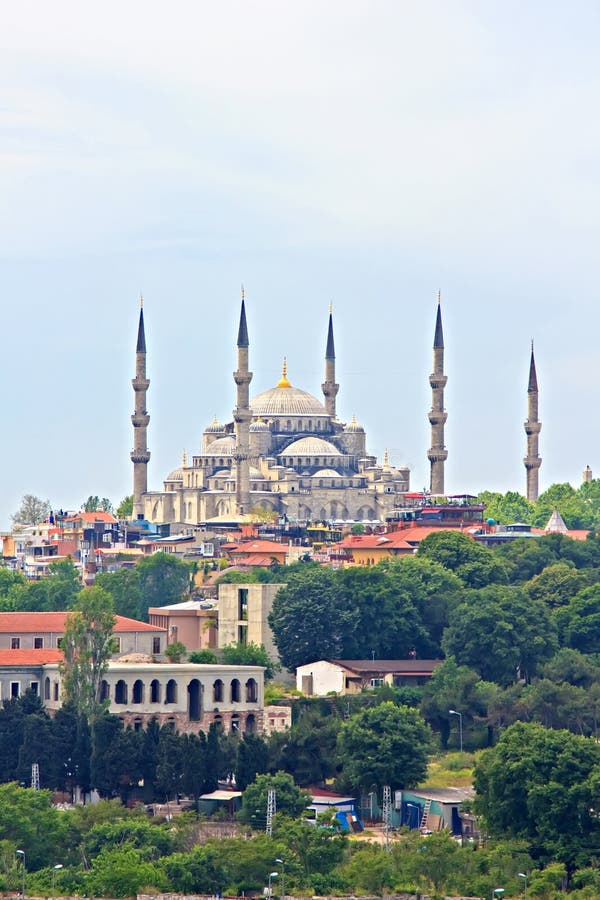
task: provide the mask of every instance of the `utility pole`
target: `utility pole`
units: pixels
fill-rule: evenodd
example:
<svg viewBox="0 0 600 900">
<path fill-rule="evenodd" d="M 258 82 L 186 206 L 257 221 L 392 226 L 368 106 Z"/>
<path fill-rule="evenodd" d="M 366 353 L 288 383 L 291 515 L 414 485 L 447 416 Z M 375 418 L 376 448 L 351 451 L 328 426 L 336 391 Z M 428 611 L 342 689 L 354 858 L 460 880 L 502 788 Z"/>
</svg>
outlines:
<svg viewBox="0 0 600 900">
<path fill-rule="evenodd" d="M 392 810 L 391 789 L 389 785 L 383 786 L 383 801 L 382 812 L 385 842 L 385 848 L 386 852 L 390 852 L 390 833 L 392 821 Z"/>
<path fill-rule="evenodd" d="M 276 791 L 273 789 L 269 789 L 267 799 L 266 833 L 270 836 L 272 835 L 272 821 L 276 811 Z"/>
</svg>

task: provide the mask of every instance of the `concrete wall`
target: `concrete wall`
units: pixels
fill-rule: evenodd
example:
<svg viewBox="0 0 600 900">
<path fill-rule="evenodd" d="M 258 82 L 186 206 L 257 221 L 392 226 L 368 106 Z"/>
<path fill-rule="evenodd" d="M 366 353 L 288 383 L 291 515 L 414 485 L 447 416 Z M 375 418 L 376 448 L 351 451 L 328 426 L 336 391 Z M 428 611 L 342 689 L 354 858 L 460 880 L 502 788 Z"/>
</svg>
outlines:
<svg viewBox="0 0 600 900">
<path fill-rule="evenodd" d="M 345 686 L 345 673 L 339 666 L 324 660 L 298 667 L 296 673 L 296 683 L 297 689 L 310 695 L 323 696 L 331 692 L 343 693 Z"/>
<path fill-rule="evenodd" d="M 218 647 L 222 648 L 238 641 L 241 633 L 245 633 L 247 643 L 263 644 L 269 655 L 274 659 L 278 659 L 277 649 L 273 641 L 273 637 L 268 621 L 268 616 L 271 610 L 275 596 L 284 584 L 263 584 L 249 583 L 247 584 L 221 584 L 218 589 Z M 245 616 L 240 616 L 240 608 L 243 598 L 242 591 L 246 591 Z"/>
</svg>

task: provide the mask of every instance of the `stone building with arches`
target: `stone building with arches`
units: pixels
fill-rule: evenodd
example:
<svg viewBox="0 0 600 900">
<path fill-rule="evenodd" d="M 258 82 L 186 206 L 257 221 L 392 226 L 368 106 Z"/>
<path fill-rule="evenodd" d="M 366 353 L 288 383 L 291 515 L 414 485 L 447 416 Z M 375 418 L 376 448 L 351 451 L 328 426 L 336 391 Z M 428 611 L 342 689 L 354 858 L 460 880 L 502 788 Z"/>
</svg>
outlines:
<svg viewBox="0 0 600 900">
<path fill-rule="evenodd" d="M 144 321 L 140 312 L 136 361 L 138 376 L 134 383 L 137 413 L 133 418 L 135 445 L 138 449 L 134 462 L 134 509 L 150 522 L 195 525 L 213 520 L 234 519 L 259 509 L 297 523 L 316 521 L 377 523 L 385 520 L 387 513 L 399 504 L 399 495 L 409 491 L 409 468 L 392 466 L 386 452 L 382 463 L 368 451 L 365 429 L 353 417 L 348 423 L 338 419 L 336 397 L 340 386 L 336 383 L 333 320 L 330 310 L 325 353 L 325 379 L 321 387 L 323 400 L 290 383 L 285 359 L 280 380 L 274 387 L 250 398 L 249 342 L 245 303 L 243 296 L 237 342 L 237 369 L 234 375 L 237 392 L 233 420 L 222 423 L 216 418 L 204 430 L 200 449 L 183 454 L 182 463 L 165 477 L 162 491 L 139 491 L 145 480 L 138 471 L 147 465 L 146 432 L 149 418 L 146 412 L 145 346 Z"/>
<path fill-rule="evenodd" d="M 237 666 L 182 663 L 129 663 L 112 660 L 109 664 L 101 686 L 101 699 L 109 701 L 108 711 L 122 718 L 126 724 L 138 729 L 144 728 L 150 719 L 155 718 L 161 725 L 171 723 L 178 732 L 192 733 L 208 730 L 212 723 L 220 724 L 226 732 L 255 733 L 263 730 L 264 698 L 264 668 L 256 666 Z M 62 695 L 60 664 L 51 662 L 41 666 L 40 673 L 39 695 L 50 714 L 60 708 Z"/>
</svg>

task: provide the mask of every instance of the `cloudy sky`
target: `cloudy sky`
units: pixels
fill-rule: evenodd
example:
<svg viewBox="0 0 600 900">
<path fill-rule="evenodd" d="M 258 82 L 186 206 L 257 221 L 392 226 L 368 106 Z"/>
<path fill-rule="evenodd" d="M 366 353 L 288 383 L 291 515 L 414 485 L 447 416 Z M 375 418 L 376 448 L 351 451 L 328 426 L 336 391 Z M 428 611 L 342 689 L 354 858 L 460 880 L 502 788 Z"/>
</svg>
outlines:
<svg viewBox="0 0 600 900">
<path fill-rule="evenodd" d="M 151 489 L 195 447 L 213 415 L 229 421 L 235 400 L 232 376 L 241 282 L 246 286 L 254 393 L 275 385 L 286 354 L 291 383 L 319 395 L 329 302 L 334 306 L 340 417 L 365 424 L 370 450 L 411 466 L 415 490 L 428 483 L 428 383 L 437 291 L 441 288 L 446 342 L 448 490 L 524 489 L 526 390 L 530 341 L 534 337 L 540 387 L 542 488 L 556 481 L 577 482 L 586 463 L 600 474 L 599 292 L 600 6 L 591 2 L 408 2 L 389 0 L 162 2 L 19 2 L 0 9 L 0 265 L 2 417 L 0 448 L 0 527 L 5 527 L 24 493 L 38 494 L 60 507 L 75 508 L 91 493 L 118 501 L 132 489 L 130 421 L 138 295 L 144 293 L 148 349 Z"/>
</svg>

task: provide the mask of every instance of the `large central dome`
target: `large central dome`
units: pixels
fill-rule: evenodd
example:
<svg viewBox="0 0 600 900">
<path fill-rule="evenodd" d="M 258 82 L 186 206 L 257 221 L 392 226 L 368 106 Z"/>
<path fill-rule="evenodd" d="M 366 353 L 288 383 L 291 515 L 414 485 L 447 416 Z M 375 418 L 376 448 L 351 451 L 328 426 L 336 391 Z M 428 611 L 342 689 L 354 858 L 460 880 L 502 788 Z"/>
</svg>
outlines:
<svg viewBox="0 0 600 900">
<path fill-rule="evenodd" d="M 260 394 L 249 402 L 254 415 L 266 418 L 293 416 L 327 416 L 326 411 L 322 403 L 312 395 L 298 388 L 277 386 Z"/>
<path fill-rule="evenodd" d="M 284 360 L 282 377 L 277 386 L 260 394 L 249 402 L 254 415 L 265 418 L 303 416 L 315 416 L 319 417 L 327 415 L 324 405 L 316 398 L 307 392 L 292 386 L 287 377 L 287 366 Z"/>
</svg>

